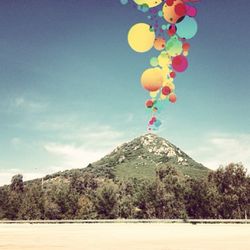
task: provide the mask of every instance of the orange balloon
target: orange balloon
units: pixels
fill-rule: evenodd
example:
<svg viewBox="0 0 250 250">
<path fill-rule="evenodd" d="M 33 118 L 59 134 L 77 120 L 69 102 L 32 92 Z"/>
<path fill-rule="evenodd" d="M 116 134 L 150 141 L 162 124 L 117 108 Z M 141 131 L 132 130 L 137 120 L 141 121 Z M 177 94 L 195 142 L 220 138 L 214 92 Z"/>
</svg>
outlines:
<svg viewBox="0 0 250 250">
<path fill-rule="evenodd" d="M 160 68 L 156 67 L 157 68 L 152 68 L 146 69 L 143 73 L 141 77 L 141 83 L 144 88 L 145 89 L 151 92 L 153 92 L 159 90 L 162 86 L 164 80 L 163 76 L 162 71 Z"/>
<path fill-rule="evenodd" d="M 183 46 L 182 44 L 183 51 L 189 51 L 190 47 L 190 44 L 188 43 L 183 43 Z"/>
<path fill-rule="evenodd" d="M 163 50 L 165 47 L 165 43 L 166 43 L 165 39 L 161 37 L 157 37 L 154 42 L 154 48 L 159 51 Z"/>
<path fill-rule="evenodd" d="M 175 0 L 171 6 L 169 6 L 166 2 L 163 6 L 163 16 L 166 21 L 173 24 L 177 23 L 179 19 L 180 19 L 185 16 L 185 5 L 182 0 Z M 183 9 L 182 11 L 178 11 L 179 9 Z"/>
<path fill-rule="evenodd" d="M 169 95 L 169 100 L 171 103 L 175 103 L 177 99 L 176 95 L 173 93 Z"/>
</svg>

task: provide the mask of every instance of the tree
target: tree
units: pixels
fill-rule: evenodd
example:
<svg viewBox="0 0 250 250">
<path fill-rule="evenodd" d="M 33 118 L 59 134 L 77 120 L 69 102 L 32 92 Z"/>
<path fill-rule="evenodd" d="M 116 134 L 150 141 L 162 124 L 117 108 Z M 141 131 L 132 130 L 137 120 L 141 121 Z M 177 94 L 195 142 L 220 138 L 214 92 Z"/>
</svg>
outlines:
<svg viewBox="0 0 250 250">
<path fill-rule="evenodd" d="M 60 210 L 60 208 L 58 204 L 50 200 L 46 199 L 44 205 L 44 211 L 45 219 L 52 220 L 60 220 L 62 217 Z"/>
<path fill-rule="evenodd" d="M 166 165 L 161 167 L 156 170 L 156 182 L 158 186 L 160 192 L 158 196 L 157 196 L 159 200 L 159 206 L 158 204 L 159 213 L 158 217 L 169 218 L 186 218 L 186 214 L 184 198 L 184 185 L 183 178 L 173 166 L 169 165 Z M 163 195 L 164 199 L 165 207 L 161 208 L 161 192 L 163 192 L 164 196 Z"/>
<path fill-rule="evenodd" d="M 221 217 L 225 219 L 243 219 L 247 210 L 249 205 L 248 190 L 248 185 L 246 171 L 242 164 L 236 164 L 232 163 L 224 168 L 220 168 L 214 172 L 209 174 L 208 180 L 216 185 L 218 192 L 220 195 L 220 205 L 218 209 Z"/>
<path fill-rule="evenodd" d="M 44 197 L 43 195 L 44 193 L 40 184 L 32 184 L 26 188 L 23 198 L 22 204 L 18 212 L 18 218 L 24 220 L 35 220 L 44 219 Z"/>
<path fill-rule="evenodd" d="M 81 173 L 75 172 L 71 178 L 70 181 L 70 189 L 73 190 L 79 194 L 86 194 L 96 189 L 98 186 L 96 179 L 94 175 L 90 173 L 84 173 L 83 175 L 79 174 Z"/>
<path fill-rule="evenodd" d="M 56 214 L 57 219 L 72 219 L 75 217 L 77 209 L 77 204 L 79 195 L 75 192 L 76 191 L 71 189 L 69 183 L 65 183 L 61 182 L 63 183 L 57 183 L 57 185 L 53 185 L 51 189 L 47 194 L 48 194 L 48 198 L 51 202 L 53 204 L 52 208 L 54 209 L 58 209 L 59 211 L 57 215 Z"/>
<path fill-rule="evenodd" d="M 121 218 L 130 219 L 135 218 L 136 214 L 135 200 L 135 196 L 136 190 L 131 180 L 127 180 L 125 181 L 119 181 L 118 184 L 119 189 L 118 192 L 119 198 L 118 196 L 119 205 L 118 203 L 119 209 L 119 217 Z"/>
<path fill-rule="evenodd" d="M 101 219 L 114 219 L 118 217 L 118 199 L 117 201 L 118 193 L 118 188 L 116 184 L 115 184 L 110 180 L 97 189 L 95 200 L 95 204 L 96 210 L 98 214 Z"/>
<path fill-rule="evenodd" d="M 12 177 L 11 183 L 9 187 L 8 198 L 7 206 L 8 208 L 6 212 L 6 217 L 9 219 L 13 220 L 18 219 L 18 213 L 21 207 L 22 202 L 24 193 L 24 189 L 23 176 L 19 174 Z"/>
<path fill-rule="evenodd" d="M 78 200 L 77 218 L 78 219 L 96 219 L 97 217 L 97 215 L 94 204 L 90 198 L 86 196 L 80 196 Z"/>
<path fill-rule="evenodd" d="M 2 219 L 6 218 L 6 213 L 8 201 L 8 194 L 6 188 L 2 187 L 1 189 L 0 187 L 0 219 Z"/>
<path fill-rule="evenodd" d="M 220 197 L 215 185 L 212 183 L 208 183 L 206 179 L 188 179 L 187 181 L 186 179 L 185 198 L 185 203 L 188 216 L 192 218 L 199 219 L 218 218 L 218 213 L 219 201 Z"/>
<path fill-rule="evenodd" d="M 175 168 L 171 166 L 164 166 L 156 169 L 156 178 L 152 183 L 148 182 L 142 190 L 141 190 L 138 201 L 138 206 L 140 210 L 139 217 L 147 219 L 152 219 L 154 218 L 163 219 L 170 218 L 168 219 L 181 218 L 186 218 L 186 213 L 184 199 L 184 188 L 180 178 Z"/>
<path fill-rule="evenodd" d="M 19 192 L 23 192 L 24 190 L 23 176 L 20 174 L 13 176 L 11 181 L 10 188 L 11 191 Z"/>
</svg>

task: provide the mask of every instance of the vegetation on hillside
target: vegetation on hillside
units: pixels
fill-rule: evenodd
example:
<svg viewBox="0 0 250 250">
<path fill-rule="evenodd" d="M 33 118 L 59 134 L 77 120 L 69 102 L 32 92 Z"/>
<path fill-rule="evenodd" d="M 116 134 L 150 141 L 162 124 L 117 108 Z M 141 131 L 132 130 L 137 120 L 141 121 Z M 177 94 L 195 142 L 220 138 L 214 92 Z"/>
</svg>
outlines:
<svg viewBox="0 0 250 250">
<path fill-rule="evenodd" d="M 155 167 L 164 167 L 166 164 L 174 167 L 182 174 L 195 178 L 201 178 L 207 176 L 211 170 L 198 163 L 195 161 L 179 148 L 174 145 L 165 139 L 153 134 L 147 134 L 136 138 L 129 142 L 123 144 L 98 161 L 91 164 L 85 169 L 81 171 L 87 171 L 99 176 L 107 175 L 111 175 L 123 180 L 132 178 L 143 179 L 147 178 L 150 179 L 154 178 L 155 174 Z"/>
<path fill-rule="evenodd" d="M 107 172 L 106 175 L 97 175 L 88 171 L 75 170 L 68 175 L 64 173 L 63 178 L 59 175 L 47 179 L 30 181 L 24 183 L 21 175 L 17 175 L 12 178 L 11 185 L 0 188 L 0 219 L 17 220 L 31 220 L 91 219 L 114 219 L 118 218 L 153 219 L 197 218 L 234 219 L 243 219 L 250 216 L 250 178 L 246 173 L 246 169 L 240 164 L 231 164 L 225 167 L 221 167 L 217 171 L 211 172 L 203 178 L 193 178 L 183 175 L 174 167 L 170 164 L 166 164 L 155 169 L 153 178 L 148 178 L 144 179 L 138 178 L 118 179 L 112 172 Z"/>
</svg>

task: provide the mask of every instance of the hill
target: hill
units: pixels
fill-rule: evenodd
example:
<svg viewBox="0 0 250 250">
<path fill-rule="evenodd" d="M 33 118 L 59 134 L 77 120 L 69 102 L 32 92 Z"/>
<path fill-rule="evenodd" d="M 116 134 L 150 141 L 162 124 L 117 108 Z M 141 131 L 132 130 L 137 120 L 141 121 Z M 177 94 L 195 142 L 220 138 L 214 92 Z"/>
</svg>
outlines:
<svg viewBox="0 0 250 250">
<path fill-rule="evenodd" d="M 136 138 L 117 147 L 112 152 L 96 162 L 90 164 L 85 168 L 60 172 L 53 175 L 48 175 L 45 179 L 52 179 L 59 176 L 64 177 L 72 176 L 76 171 L 79 175 L 79 172 L 86 173 L 88 172 L 93 174 L 97 177 L 107 177 L 121 179 L 135 178 L 144 179 L 153 178 L 155 175 L 155 168 L 167 165 L 175 167 L 180 174 L 184 176 L 189 176 L 195 178 L 199 178 L 207 176 L 210 170 L 194 160 L 180 149 L 165 139 L 150 133 Z"/>
</svg>

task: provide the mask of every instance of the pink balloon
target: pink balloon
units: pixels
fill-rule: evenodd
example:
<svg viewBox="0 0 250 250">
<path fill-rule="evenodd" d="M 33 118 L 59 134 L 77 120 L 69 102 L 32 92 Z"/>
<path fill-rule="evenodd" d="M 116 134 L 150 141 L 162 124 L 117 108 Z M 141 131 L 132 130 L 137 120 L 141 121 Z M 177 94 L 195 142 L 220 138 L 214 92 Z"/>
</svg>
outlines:
<svg viewBox="0 0 250 250">
<path fill-rule="evenodd" d="M 188 62 L 186 57 L 182 55 L 180 55 L 175 57 L 174 57 L 172 61 L 172 66 L 174 70 L 174 71 L 178 72 L 182 72 L 186 70 L 188 66 Z"/>
<path fill-rule="evenodd" d="M 197 9 L 193 6 L 186 5 L 186 11 L 187 15 L 191 17 L 195 17 L 197 14 Z"/>
</svg>

